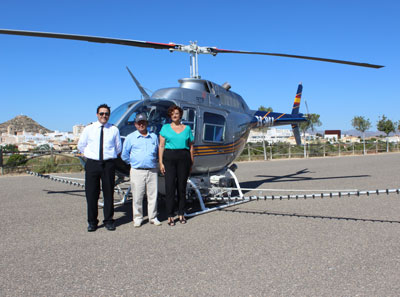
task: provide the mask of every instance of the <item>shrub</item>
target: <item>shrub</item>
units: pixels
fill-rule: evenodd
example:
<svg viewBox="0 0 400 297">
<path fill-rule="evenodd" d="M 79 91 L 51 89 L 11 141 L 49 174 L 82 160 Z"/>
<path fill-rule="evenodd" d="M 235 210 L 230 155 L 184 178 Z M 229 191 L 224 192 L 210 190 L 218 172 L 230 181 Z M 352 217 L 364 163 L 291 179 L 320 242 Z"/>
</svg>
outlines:
<svg viewBox="0 0 400 297">
<path fill-rule="evenodd" d="M 12 154 L 8 159 L 6 163 L 6 166 L 11 167 L 13 167 L 25 164 L 27 161 L 27 157 L 24 155 L 16 154 Z"/>
</svg>

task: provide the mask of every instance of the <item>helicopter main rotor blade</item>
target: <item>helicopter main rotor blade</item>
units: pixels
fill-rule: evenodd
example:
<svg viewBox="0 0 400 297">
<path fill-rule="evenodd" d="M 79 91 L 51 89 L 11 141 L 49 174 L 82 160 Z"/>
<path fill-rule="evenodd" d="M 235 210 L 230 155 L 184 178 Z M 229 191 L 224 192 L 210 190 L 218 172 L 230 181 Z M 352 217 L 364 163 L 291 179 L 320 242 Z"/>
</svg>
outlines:
<svg viewBox="0 0 400 297">
<path fill-rule="evenodd" d="M 144 89 L 143 87 L 133 74 L 127 66 L 126 67 L 131 77 L 134 81 L 136 85 L 141 93 L 144 99 L 150 99 L 150 97 Z"/>
<path fill-rule="evenodd" d="M 229 50 L 214 48 L 210 48 L 210 51 L 214 53 L 215 55 L 219 53 L 226 53 L 247 54 L 262 55 L 275 56 L 293 58 L 312 60 L 327 62 L 345 64 L 356 66 L 374 68 L 381 68 L 385 66 L 356 62 L 331 59 L 315 57 L 303 56 L 298 55 L 294 55 L 275 53 L 259 52 L 241 51 L 233 50 Z"/>
<path fill-rule="evenodd" d="M 177 51 L 186 52 L 192 54 L 210 54 L 215 56 L 219 53 L 251 54 L 256 55 L 263 55 L 312 60 L 327 62 L 344 64 L 363 67 L 376 68 L 381 68 L 385 66 L 364 63 L 323 58 L 305 56 L 284 54 L 277 53 L 259 52 L 245 51 L 233 50 L 219 49 L 215 47 L 205 47 L 197 46 L 197 42 L 193 42 L 189 45 L 183 45 L 172 43 L 160 43 L 144 41 L 112 38 L 91 36 L 68 34 L 31 31 L 0 29 L 0 34 L 17 35 L 52 38 L 64 39 L 102 43 L 106 43 L 124 45 L 139 47 L 158 49 L 167 49 L 171 51 Z"/>
<path fill-rule="evenodd" d="M 37 37 L 55 38 L 60 39 L 65 39 L 83 41 L 93 42 L 100 43 L 106 43 L 124 45 L 157 49 L 164 49 L 175 50 L 181 46 L 173 43 L 165 44 L 167 43 L 159 43 L 143 41 L 136 40 L 122 39 L 111 38 L 103 37 L 90 36 L 69 34 L 56 33 L 29 31 L 16 30 L 0 29 L 0 34 L 17 35 Z"/>
</svg>

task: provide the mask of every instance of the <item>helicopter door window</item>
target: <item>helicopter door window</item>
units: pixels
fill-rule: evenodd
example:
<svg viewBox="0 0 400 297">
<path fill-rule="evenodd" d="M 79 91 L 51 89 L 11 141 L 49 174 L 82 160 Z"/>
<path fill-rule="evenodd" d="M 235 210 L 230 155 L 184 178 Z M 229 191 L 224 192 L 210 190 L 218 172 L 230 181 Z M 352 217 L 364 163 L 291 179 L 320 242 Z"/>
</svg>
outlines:
<svg viewBox="0 0 400 297">
<path fill-rule="evenodd" d="M 186 125 L 190 126 L 190 127 L 192 131 L 193 135 L 195 135 L 195 109 L 186 107 L 183 107 L 183 113 L 181 122 Z"/>
<path fill-rule="evenodd" d="M 225 117 L 222 116 L 217 114 L 205 112 L 204 115 L 204 120 L 203 139 L 204 141 L 213 142 L 223 142 L 224 140 Z"/>
</svg>

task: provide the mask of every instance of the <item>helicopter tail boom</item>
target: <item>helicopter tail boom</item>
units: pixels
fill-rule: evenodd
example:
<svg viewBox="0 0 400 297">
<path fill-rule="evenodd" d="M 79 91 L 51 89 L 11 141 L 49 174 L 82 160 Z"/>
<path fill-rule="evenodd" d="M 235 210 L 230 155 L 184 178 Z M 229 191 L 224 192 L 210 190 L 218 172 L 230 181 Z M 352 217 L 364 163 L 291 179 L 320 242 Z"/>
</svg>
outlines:
<svg viewBox="0 0 400 297">
<path fill-rule="evenodd" d="M 302 90 L 302 86 L 301 82 L 298 86 L 291 114 L 266 111 L 256 111 L 253 119 L 254 127 L 267 127 L 274 126 L 291 125 L 292 127 L 294 136 L 297 144 L 300 145 L 301 143 L 301 139 L 299 129 L 299 124 L 308 120 L 299 112 Z"/>
</svg>

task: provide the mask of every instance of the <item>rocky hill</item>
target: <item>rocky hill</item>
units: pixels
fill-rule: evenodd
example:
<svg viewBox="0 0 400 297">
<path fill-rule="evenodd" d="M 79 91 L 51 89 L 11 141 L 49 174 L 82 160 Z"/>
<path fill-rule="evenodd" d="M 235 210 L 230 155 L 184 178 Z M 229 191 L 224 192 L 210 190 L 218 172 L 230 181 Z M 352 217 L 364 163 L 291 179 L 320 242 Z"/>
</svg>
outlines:
<svg viewBox="0 0 400 297">
<path fill-rule="evenodd" d="M 12 125 L 14 132 L 20 132 L 24 131 L 34 133 L 46 133 L 52 132 L 52 131 L 42 126 L 27 116 L 23 115 L 20 115 L 10 120 L 0 124 L 0 133 L 7 132 L 8 127 Z"/>
</svg>

